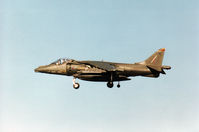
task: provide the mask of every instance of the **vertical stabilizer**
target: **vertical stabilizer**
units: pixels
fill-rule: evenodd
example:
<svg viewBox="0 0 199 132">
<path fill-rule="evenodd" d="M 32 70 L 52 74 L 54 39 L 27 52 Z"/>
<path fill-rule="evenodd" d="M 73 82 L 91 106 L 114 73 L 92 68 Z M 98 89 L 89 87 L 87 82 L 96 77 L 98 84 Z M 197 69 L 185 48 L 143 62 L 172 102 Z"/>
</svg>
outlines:
<svg viewBox="0 0 199 132">
<path fill-rule="evenodd" d="M 150 56 L 149 58 L 142 62 L 139 63 L 142 64 L 143 64 L 147 66 L 148 67 L 160 72 L 162 71 L 161 67 L 162 65 L 165 49 L 166 48 L 162 48 L 160 49 Z"/>
</svg>

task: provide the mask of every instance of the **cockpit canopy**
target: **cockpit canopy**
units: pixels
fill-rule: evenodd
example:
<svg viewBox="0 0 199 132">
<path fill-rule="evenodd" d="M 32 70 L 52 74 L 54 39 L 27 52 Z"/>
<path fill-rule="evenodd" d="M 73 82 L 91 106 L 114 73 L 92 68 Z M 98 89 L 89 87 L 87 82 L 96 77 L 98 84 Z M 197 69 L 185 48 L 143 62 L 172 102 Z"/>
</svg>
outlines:
<svg viewBox="0 0 199 132">
<path fill-rule="evenodd" d="M 50 64 L 54 64 L 59 65 L 65 63 L 73 62 L 75 60 L 65 58 L 61 58 L 59 59 L 56 61 L 55 61 L 52 63 Z"/>
</svg>

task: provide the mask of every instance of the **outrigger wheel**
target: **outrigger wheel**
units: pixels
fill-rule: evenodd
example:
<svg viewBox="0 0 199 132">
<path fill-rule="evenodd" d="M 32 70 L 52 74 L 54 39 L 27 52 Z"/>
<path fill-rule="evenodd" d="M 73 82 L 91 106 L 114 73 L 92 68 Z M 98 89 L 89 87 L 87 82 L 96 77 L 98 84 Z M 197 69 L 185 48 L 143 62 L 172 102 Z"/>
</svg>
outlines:
<svg viewBox="0 0 199 132">
<path fill-rule="evenodd" d="M 120 83 L 118 83 L 117 87 L 120 88 Z"/>
</svg>

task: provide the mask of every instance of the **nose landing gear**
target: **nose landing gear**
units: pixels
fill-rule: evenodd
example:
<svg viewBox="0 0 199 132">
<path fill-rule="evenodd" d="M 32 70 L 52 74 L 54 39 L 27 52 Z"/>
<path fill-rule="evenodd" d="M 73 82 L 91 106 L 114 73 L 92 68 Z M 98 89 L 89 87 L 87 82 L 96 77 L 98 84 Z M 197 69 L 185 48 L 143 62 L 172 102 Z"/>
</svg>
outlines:
<svg viewBox="0 0 199 132">
<path fill-rule="evenodd" d="M 73 88 L 75 89 L 79 89 L 80 85 L 79 83 L 75 83 L 74 85 L 73 83 Z"/>
<path fill-rule="evenodd" d="M 73 78 L 73 87 L 74 89 L 78 89 L 80 86 L 80 84 L 76 82 L 75 83 L 76 78 Z"/>
</svg>

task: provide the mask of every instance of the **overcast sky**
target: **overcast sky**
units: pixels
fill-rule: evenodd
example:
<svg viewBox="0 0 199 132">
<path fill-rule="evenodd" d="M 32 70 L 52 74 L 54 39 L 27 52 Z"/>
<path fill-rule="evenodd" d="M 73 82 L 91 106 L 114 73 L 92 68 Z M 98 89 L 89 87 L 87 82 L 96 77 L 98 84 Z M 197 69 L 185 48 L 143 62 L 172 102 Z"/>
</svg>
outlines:
<svg viewBox="0 0 199 132">
<path fill-rule="evenodd" d="M 199 64 L 199 0 L 58 0 L 0 0 L 0 11 L 0 132 L 7 132 L 118 132 L 195 132 L 199 131 Z M 80 60 L 100 60 L 118 62 L 131 63 L 143 61 L 159 48 L 166 48 L 163 64 L 172 66 L 172 70 L 166 71 L 168 75 L 162 75 L 156 79 L 152 78 L 136 77 L 129 81 L 121 82 L 121 89 L 115 87 L 111 89 L 107 88 L 105 83 L 89 82 L 77 80 L 81 86 L 78 90 L 73 89 L 72 84 L 72 77 L 35 73 L 33 69 L 41 65 L 48 64 L 61 57 L 65 57 Z"/>
</svg>

